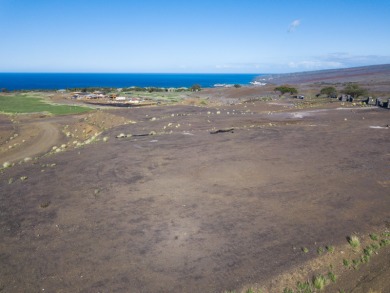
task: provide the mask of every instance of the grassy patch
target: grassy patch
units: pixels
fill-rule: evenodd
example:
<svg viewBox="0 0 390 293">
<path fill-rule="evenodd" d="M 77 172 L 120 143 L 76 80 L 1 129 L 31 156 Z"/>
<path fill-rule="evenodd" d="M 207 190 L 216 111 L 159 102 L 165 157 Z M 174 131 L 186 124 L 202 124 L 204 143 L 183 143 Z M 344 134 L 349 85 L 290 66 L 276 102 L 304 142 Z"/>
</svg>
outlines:
<svg viewBox="0 0 390 293">
<path fill-rule="evenodd" d="M 300 293 L 312 293 L 313 291 L 313 289 L 311 283 L 307 281 L 308 282 L 297 282 L 297 292 Z"/>
<path fill-rule="evenodd" d="M 335 247 L 331 245 L 327 245 L 329 246 L 326 246 L 326 250 L 330 253 L 334 253 L 335 249 Z"/>
<path fill-rule="evenodd" d="M 382 239 L 380 242 L 380 246 L 383 247 L 390 245 L 390 240 L 388 239 Z"/>
<path fill-rule="evenodd" d="M 334 284 L 336 282 L 337 278 L 338 277 L 334 274 L 335 273 L 331 271 L 329 272 L 328 273 L 328 277 Z"/>
<path fill-rule="evenodd" d="M 375 253 L 380 247 L 378 244 L 373 243 L 372 245 L 371 243 L 371 247 Z"/>
<path fill-rule="evenodd" d="M 304 253 L 308 253 L 309 251 L 309 249 L 305 247 L 303 247 L 301 248 Z"/>
<path fill-rule="evenodd" d="M 321 274 L 316 276 L 313 279 L 313 285 L 316 289 L 321 290 L 323 290 L 325 288 L 326 284 L 326 278 L 322 275 Z"/>
<path fill-rule="evenodd" d="M 360 259 L 354 259 L 353 261 L 352 259 L 353 267 L 355 270 L 358 269 L 361 262 Z"/>
<path fill-rule="evenodd" d="M 354 235 L 353 235 L 349 237 L 348 236 L 348 241 L 351 246 L 355 249 L 359 247 L 360 245 L 360 241 L 358 237 Z"/>
<path fill-rule="evenodd" d="M 75 114 L 87 112 L 93 110 L 87 107 L 64 105 L 55 105 L 47 103 L 41 98 L 39 97 L 29 95 L 17 94 L 19 95 L 7 96 L 0 96 L 0 108 L 2 112 L 7 113 L 26 113 L 47 112 L 56 115 Z"/>
<path fill-rule="evenodd" d="M 370 246 L 366 246 L 368 247 L 364 248 L 363 253 L 366 255 L 370 257 L 374 252 L 374 249 Z"/>
<path fill-rule="evenodd" d="M 374 233 L 373 233 L 369 235 L 372 240 L 377 241 L 378 239 L 378 235 Z"/>
</svg>

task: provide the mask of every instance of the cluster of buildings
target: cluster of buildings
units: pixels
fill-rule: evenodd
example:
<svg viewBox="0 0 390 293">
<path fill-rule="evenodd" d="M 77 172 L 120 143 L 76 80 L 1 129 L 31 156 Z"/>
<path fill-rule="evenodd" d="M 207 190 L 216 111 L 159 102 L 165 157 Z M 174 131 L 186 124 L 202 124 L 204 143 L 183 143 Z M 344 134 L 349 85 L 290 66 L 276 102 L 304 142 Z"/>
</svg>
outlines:
<svg viewBox="0 0 390 293">
<path fill-rule="evenodd" d="M 141 98 L 123 96 L 115 94 L 109 94 L 107 95 L 102 92 L 98 91 L 95 91 L 91 93 L 85 92 L 72 92 L 71 94 L 71 98 L 74 99 L 94 100 L 98 99 L 102 100 L 106 100 L 107 103 L 121 103 L 134 104 L 138 104 L 142 102 Z"/>
<path fill-rule="evenodd" d="M 380 97 L 379 98 L 367 97 L 364 101 L 367 105 L 371 105 L 380 107 L 390 109 L 390 98 L 386 98 Z"/>
<path fill-rule="evenodd" d="M 377 98 L 371 97 L 367 97 L 362 100 L 358 100 L 368 105 L 381 107 L 384 108 L 390 109 L 390 98 L 379 97 Z M 341 101 L 344 102 L 352 102 L 355 100 L 354 99 L 351 95 L 343 94 L 337 98 Z"/>
</svg>

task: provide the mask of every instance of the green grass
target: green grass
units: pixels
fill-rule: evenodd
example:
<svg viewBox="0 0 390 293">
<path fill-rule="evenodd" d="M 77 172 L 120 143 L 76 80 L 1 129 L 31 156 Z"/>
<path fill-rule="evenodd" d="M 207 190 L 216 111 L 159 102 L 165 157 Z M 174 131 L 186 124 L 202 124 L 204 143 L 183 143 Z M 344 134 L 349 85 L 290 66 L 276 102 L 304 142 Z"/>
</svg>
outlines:
<svg viewBox="0 0 390 293">
<path fill-rule="evenodd" d="M 365 254 L 361 256 L 360 261 L 362 264 L 367 263 L 369 262 L 370 258 L 370 256 L 366 254 Z"/>
<path fill-rule="evenodd" d="M 309 249 L 305 247 L 302 247 L 301 249 L 304 253 L 308 253 L 309 251 Z"/>
<path fill-rule="evenodd" d="M 336 282 L 337 278 L 338 277 L 334 274 L 335 273 L 331 271 L 329 272 L 328 273 L 328 277 L 334 284 Z"/>
<path fill-rule="evenodd" d="M 373 248 L 370 246 L 366 246 L 368 247 L 364 248 L 363 253 L 368 256 L 370 257 L 374 252 Z"/>
<path fill-rule="evenodd" d="M 372 240 L 377 241 L 378 239 L 378 235 L 374 233 L 373 233 L 369 235 Z"/>
<path fill-rule="evenodd" d="M 359 247 L 360 245 L 360 241 L 358 237 L 354 235 L 353 235 L 349 237 L 348 236 L 348 241 L 351 246 L 355 249 Z"/>
<path fill-rule="evenodd" d="M 307 281 L 308 282 L 297 282 L 297 291 L 295 292 L 300 293 L 312 293 L 313 291 L 313 289 L 311 283 Z"/>
<path fill-rule="evenodd" d="M 378 244 L 373 243 L 372 245 L 371 243 L 371 248 L 372 248 L 374 252 L 378 250 L 380 247 Z"/>
<path fill-rule="evenodd" d="M 345 267 L 349 267 L 350 263 L 349 260 L 345 259 L 343 259 L 343 264 Z"/>
<path fill-rule="evenodd" d="M 320 290 L 323 290 L 326 284 L 326 278 L 322 275 L 318 275 L 314 277 L 313 281 L 313 285 L 316 289 Z"/>
<path fill-rule="evenodd" d="M 76 114 L 91 111 L 92 109 L 87 107 L 64 105 L 57 105 L 46 103 L 42 98 L 32 95 L 19 94 L 11 96 L 0 96 L 0 111 L 4 113 L 16 114 L 17 113 L 26 113 L 47 112 L 56 115 Z"/>
<path fill-rule="evenodd" d="M 382 239 L 380 242 L 380 247 L 384 247 L 390 245 L 390 240 L 388 239 Z"/>
<path fill-rule="evenodd" d="M 359 259 L 355 259 L 353 260 L 352 261 L 353 265 L 353 269 L 357 270 L 358 269 L 361 262 L 361 260 Z"/>
<path fill-rule="evenodd" d="M 335 247 L 331 245 L 327 245 L 329 246 L 326 246 L 326 250 L 330 253 L 334 253 L 335 249 Z"/>
</svg>

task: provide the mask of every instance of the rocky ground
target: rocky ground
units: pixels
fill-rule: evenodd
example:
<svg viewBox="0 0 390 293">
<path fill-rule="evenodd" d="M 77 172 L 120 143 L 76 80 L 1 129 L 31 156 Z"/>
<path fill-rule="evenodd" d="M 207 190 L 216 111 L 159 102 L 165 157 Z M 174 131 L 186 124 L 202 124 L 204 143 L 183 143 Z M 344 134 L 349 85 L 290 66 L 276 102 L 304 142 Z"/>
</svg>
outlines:
<svg viewBox="0 0 390 293">
<path fill-rule="evenodd" d="M 227 290 L 245 291 L 249 288 L 261 289 L 265 292 L 282 292 L 319 274 L 327 275 L 331 271 L 337 275 L 337 282 L 327 281 L 326 292 L 336 292 L 340 289 L 350 292 L 389 292 L 389 247 L 384 245 L 370 255 L 370 261 L 353 266 L 352 261 L 364 255 L 363 248 L 386 239 L 390 228 L 389 199 L 389 110 L 342 103 L 325 99 L 300 101 L 278 96 L 271 87 L 204 90 L 176 105 L 118 109 L 100 109 L 88 114 L 57 117 L 34 115 L 0 116 L 1 160 L 14 166 L 2 170 L 0 177 L 0 292 L 223 292 Z M 362 244 L 353 250 L 345 237 L 357 235 Z M 376 233 L 382 239 L 370 240 L 369 233 Z M 344 258 L 351 263 L 347 266 L 343 265 Z"/>
</svg>

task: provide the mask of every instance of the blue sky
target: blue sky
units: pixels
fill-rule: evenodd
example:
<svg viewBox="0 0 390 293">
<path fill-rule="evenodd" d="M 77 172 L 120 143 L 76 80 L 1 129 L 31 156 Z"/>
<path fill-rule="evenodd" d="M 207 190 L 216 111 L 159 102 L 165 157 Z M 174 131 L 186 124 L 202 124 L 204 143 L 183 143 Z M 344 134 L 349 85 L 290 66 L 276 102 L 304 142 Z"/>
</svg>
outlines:
<svg viewBox="0 0 390 293">
<path fill-rule="evenodd" d="M 140 1 L 98 0 L 0 0 L 0 72 L 142 72 L 225 73 L 278 73 L 390 63 L 390 0 L 373 0 L 315 1 L 293 0 L 241 0 L 208 1 L 144 0 Z"/>
</svg>

